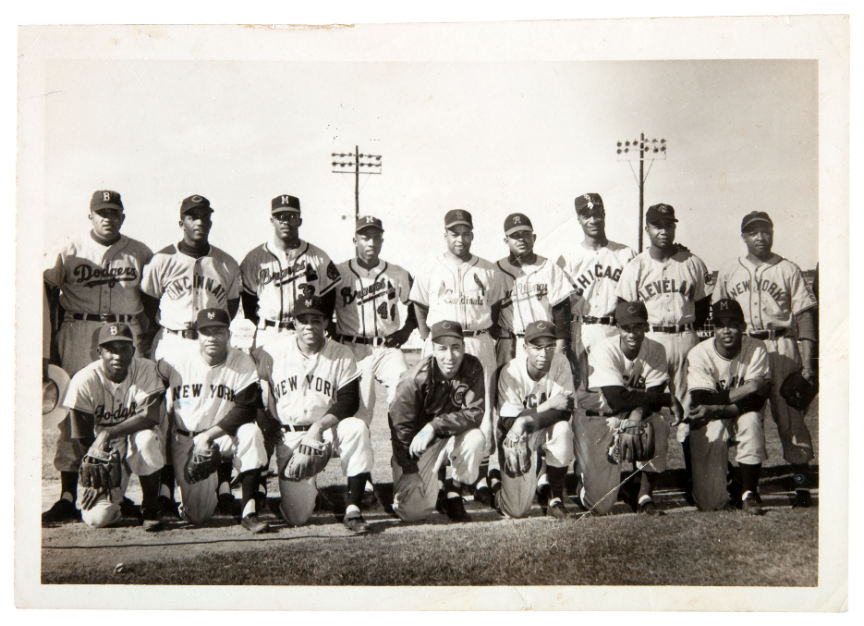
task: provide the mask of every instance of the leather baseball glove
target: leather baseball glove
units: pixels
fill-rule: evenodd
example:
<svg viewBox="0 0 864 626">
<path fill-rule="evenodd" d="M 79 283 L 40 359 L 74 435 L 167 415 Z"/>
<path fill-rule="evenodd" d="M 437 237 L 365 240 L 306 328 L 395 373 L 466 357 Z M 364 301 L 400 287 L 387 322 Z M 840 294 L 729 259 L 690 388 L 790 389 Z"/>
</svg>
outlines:
<svg viewBox="0 0 864 626">
<path fill-rule="evenodd" d="M 217 446 L 212 444 L 208 447 L 204 448 L 198 447 L 194 447 L 184 469 L 184 476 L 187 483 L 194 484 L 203 481 L 212 474 L 217 471 L 221 458 L 219 450 Z"/>
<path fill-rule="evenodd" d="M 515 436 L 512 430 L 507 434 L 502 444 L 504 460 L 504 469 L 507 475 L 512 478 L 522 476 L 531 470 L 532 454 L 528 444 L 528 436 L 525 432 Z"/>
<path fill-rule="evenodd" d="M 325 468 L 331 456 L 331 448 L 329 443 L 311 438 L 303 439 L 294 451 L 283 472 L 284 479 L 298 481 L 315 476 Z"/>
<path fill-rule="evenodd" d="M 621 422 L 613 437 L 612 443 L 607 453 L 608 460 L 614 464 L 629 462 L 646 461 L 653 459 L 655 452 L 653 424 L 636 417 L 631 416 Z"/>
<path fill-rule="evenodd" d="M 101 439 L 92 445 L 83 458 L 79 468 L 79 483 L 84 489 L 80 500 L 81 508 L 88 511 L 104 493 L 110 498 L 111 490 L 120 486 L 122 475 L 121 461 L 119 452 L 105 447 Z"/>
<path fill-rule="evenodd" d="M 785 378 L 780 388 L 780 394 L 788 405 L 800 411 L 806 411 L 818 391 L 818 387 L 803 377 L 800 371 L 796 371 Z"/>
</svg>

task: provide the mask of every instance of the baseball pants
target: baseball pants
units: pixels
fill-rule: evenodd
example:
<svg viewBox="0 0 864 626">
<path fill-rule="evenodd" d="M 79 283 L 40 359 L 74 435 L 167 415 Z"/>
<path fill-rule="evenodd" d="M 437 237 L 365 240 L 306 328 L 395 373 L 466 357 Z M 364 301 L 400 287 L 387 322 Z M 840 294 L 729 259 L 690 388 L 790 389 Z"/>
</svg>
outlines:
<svg viewBox="0 0 864 626">
<path fill-rule="evenodd" d="M 284 432 L 282 444 L 276 445 L 277 467 L 279 476 L 280 500 L 280 510 L 286 521 L 293 525 L 304 525 L 313 514 L 318 490 L 315 476 L 299 481 L 290 481 L 283 477 L 284 470 L 294 451 L 306 436 L 307 432 Z M 355 417 L 349 417 L 339 421 L 335 427 L 323 432 L 323 439 L 333 444 L 334 452 L 339 455 L 342 472 L 349 477 L 373 471 L 373 456 L 370 431 L 365 422 Z"/>
<path fill-rule="evenodd" d="M 537 486 L 537 470 L 538 460 L 536 452 L 541 449 L 545 454 L 546 465 L 551 467 L 566 468 L 574 461 L 573 433 L 569 421 L 560 421 L 552 425 L 532 433 L 529 438 L 529 447 L 532 452 L 532 466 L 530 471 L 519 477 L 512 477 L 502 470 L 501 489 L 498 495 L 498 502 L 501 512 L 509 517 L 516 518 L 524 517 L 530 509 Z M 499 445 L 499 465 L 504 468 L 504 453 Z"/>
<path fill-rule="evenodd" d="M 621 417 L 587 416 L 584 410 L 577 409 L 572 424 L 576 444 L 575 449 L 582 486 L 579 494 L 583 505 L 599 514 L 608 513 L 616 502 L 621 481 L 622 470 L 630 470 L 627 465 L 615 464 L 609 461 L 607 453 L 613 440 L 614 434 L 621 422 Z M 665 470 L 670 428 L 659 412 L 646 417 L 654 428 L 655 450 L 654 459 L 648 463 L 637 463 L 638 467 L 644 467 L 644 471 L 660 473 Z"/>
<path fill-rule="evenodd" d="M 387 406 L 392 402 L 400 377 L 407 369 L 407 365 L 404 355 L 401 350 L 396 348 L 346 342 L 342 345 L 347 346 L 352 352 L 356 360 L 360 374 L 360 406 L 355 416 L 370 426 L 374 413 L 376 399 L 375 380 L 380 382 L 387 387 Z"/>
<path fill-rule="evenodd" d="M 737 443 L 735 457 L 736 462 L 754 465 L 763 463 L 767 458 L 764 436 L 763 418 L 760 412 L 747 412 L 735 419 L 710 421 L 706 426 L 697 430 L 691 430 L 689 435 L 691 450 L 693 497 L 699 510 L 706 511 L 716 510 L 724 508 L 728 501 L 727 481 L 728 459 L 728 448 L 733 439 Z"/>
<path fill-rule="evenodd" d="M 801 359 L 795 338 L 783 336 L 779 338 L 762 341 L 768 352 L 772 384 L 770 398 L 770 408 L 772 417 L 777 426 L 783 450 L 784 459 L 791 464 L 807 464 L 814 456 L 811 437 L 804 420 L 805 414 L 789 406 L 779 393 L 784 379 L 790 374 L 801 369 Z"/>
<path fill-rule="evenodd" d="M 148 476 L 160 470 L 165 465 L 164 447 L 157 430 L 153 428 L 139 431 L 121 439 L 108 443 L 113 450 L 117 450 L 123 460 L 121 464 L 121 486 L 111 490 L 110 496 L 106 494 L 100 495 L 90 509 L 84 510 L 81 506 L 83 491 L 79 489 L 78 506 L 81 511 L 82 520 L 88 527 L 99 528 L 109 526 L 119 521 L 122 517 L 120 504 L 123 500 L 131 475 Z"/>
<path fill-rule="evenodd" d="M 281 336 L 295 333 L 294 329 L 280 328 L 273 326 L 265 326 L 263 327 L 258 327 L 255 332 L 253 344 L 254 349 L 260 347 Z"/>
<path fill-rule="evenodd" d="M 603 341 L 618 334 L 618 328 L 613 325 L 595 323 L 591 325 L 574 320 L 571 324 L 571 345 L 573 353 L 576 357 L 579 376 L 579 385 L 584 388 L 587 384 L 589 371 L 588 362 L 588 354 L 594 346 Z"/>
<path fill-rule="evenodd" d="M 202 524 L 214 515 L 218 502 L 218 476 L 215 472 L 202 481 L 193 484 L 186 481 L 184 469 L 193 452 L 193 438 L 175 431 L 172 436 L 171 448 L 176 480 L 180 493 L 180 504 L 178 509 L 185 520 L 195 525 Z M 223 460 L 230 459 L 238 474 L 266 467 L 268 459 L 264 446 L 263 434 L 255 423 L 247 423 L 239 427 L 235 436 L 225 435 L 214 440 Z"/>
<path fill-rule="evenodd" d="M 419 491 L 408 491 L 401 467 L 396 463 L 395 459 L 391 459 L 394 489 L 393 510 L 403 521 L 410 522 L 423 520 L 435 513 L 439 490 L 438 481 L 438 471 L 445 461 L 449 460 L 452 470 L 452 478 L 462 484 L 472 484 L 477 480 L 486 440 L 480 429 L 475 428 L 445 439 L 438 439 L 418 458 L 418 470 L 423 488 Z"/>
<path fill-rule="evenodd" d="M 647 332 L 645 336 L 663 345 L 666 352 L 670 391 L 684 406 L 686 415 L 687 399 L 687 378 L 686 357 L 690 350 L 700 342 L 695 331 L 685 331 L 680 333 Z M 676 439 L 683 443 L 688 435 L 689 427 L 683 423 L 676 428 Z"/>
<path fill-rule="evenodd" d="M 152 349 L 154 361 L 163 360 L 170 365 L 183 355 L 199 350 L 197 339 L 191 339 L 185 338 L 181 335 L 167 332 L 164 328 L 160 328 L 153 340 Z M 163 438 L 167 443 L 166 456 L 166 464 L 173 465 L 174 456 L 172 450 L 174 439 L 170 434 L 172 430 L 170 420 L 167 414 L 163 403 L 160 408 L 160 423 L 158 427 Z"/>
</svg>

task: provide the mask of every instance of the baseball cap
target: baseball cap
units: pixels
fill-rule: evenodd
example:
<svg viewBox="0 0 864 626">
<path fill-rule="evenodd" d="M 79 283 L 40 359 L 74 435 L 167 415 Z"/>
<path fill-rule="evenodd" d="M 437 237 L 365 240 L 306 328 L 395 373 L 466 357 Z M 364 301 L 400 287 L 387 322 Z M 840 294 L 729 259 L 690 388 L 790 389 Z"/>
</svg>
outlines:
<svg viewBox="0 0 864 626">
<path fill-rule="evenodd" d="M 213 210 L 210 205 L 210 201 L 206 198 L 200 195 L 195 194 L 184 199 L 181 204 L 180 213 L 181 219 L 187 213 L 197 208 L 206 208 L 211 214 Z"/>
<path fill-rule="evenodd" d="M 101 346 L 108 343 L 117 341 L 134 342 L 131 329 L 126 323 L 113 323 L 104 325 L 100 328 L 98 336 L 97 345 Z"/>
<path fill-rule="evenodd" d="M 715 325 L 721 325 L 725 322 L 732 322 L 738 324 L 745 324 L 744 314 L 739 303 L 732 299 L 722 299 L 713 303 L 712 308 L 712 319 Z"/>
<path fill-rule="evenodd" d="M 752 224 L 759 222 L 767 223 L 769 225 L 773 228 L 773 223 L 770 217 L 766 212 L 760 211 L 754 211 L 749 213 L 742 219 L 741 230 L 743 233 Z"/>
<path fill-rule="evenodd" d="M 383 232 L 384 231 L 382 222 L 379 218 L 372 216 L 359 216 L 356 221 L 355 228 L 355 233 L 358 233 L 363 230 L 369 228 L 375 228 Z"/>
<path fill-rule="evenodd" d="M 525 329 L 525 341 L 532 344 L 536 339 L 545 338 L 557 339 L 555 325 L 551 322 L 542 320 L 540 321 L 531 322 Z"/>
<path fill-rule="evenodd" d="M 647 323 L 648 317 L 647 310 L 644 303 L 640 301 L 634 301 L 630 302 L 619 302 L 616 307 L 615 312 L 616 323 L 619 327 L 642 323 Z"/>
<path fill-rule="evenodd" d="M 666 221 L 679 222 L 675 217 L 674 208 L 670 205 L 662 203 L 650 206 L 646 215 L 646 223 L 655 224 Z"/>
<path fill-rule="evenodd" d="M 471 213 L 461 209 L 449 210 L 445 215 L 445 228 L 450 228 L 457 225 L 465 225 L 473 229 L 473 223 Z"/>
<path fill-rule="evenodd" d="M 295 318 L 305 314 L 314 314 L 322 316 L 326 318 L 330 316 L 329 308 L 321 298 L 314 296 L 310 296 L 297 299 L 292 314 Z"/>
<path fill-rule="evenodd" d="M 592 210 L 595 208 L 604 209 L 603 201 L 600 195 L 596 193 L 587 193 L 580 196 L 577 196 L 575 200 L 575 209 L 577 213 L 580 213 Z"/>
<path fill-rule="evenodd" d="M 207 308 L 199 311 L 196 317 L 195 328 L 199 330 L 203 328 L 212 327 L 229 327 L 230 321 L 228 314 L 224 309 L 218 308 Z"/>
<path fill-rule="evenodd" d="M 430 330 L 431 338 L 433 342 L 445 337 L 452 337 L 462 339 L 464 338 L 462 326 L 457 322 L 446 320 L 442 320 L 432 325 Z"/>
<path fill-rule="evenodd" d="M 525 215 L 521 213 L 512 213 L 505 218 L 504 227 L 505 236 L 508 236 L 516 232 L 527 230 L 533 232 L 533 226 L 529 218 Z"/>
<path fill-rule="evenodd" d="M 293 212 L 300 213 L 300 199 L 294 196 L 286 194 L 282 194 L 272 199 L 271 204 L 271 214 L 288 211 Z"/>
<path fill-rule="evenodd" d="M 95 211 L 106 208 L 117 209 L 122 211 L 124 207 L 122 203 L 121 196 L 118 192 L 111 190 L 97 190 L 92 194 L 90 205 L 90 210 Z"/>
</svg>

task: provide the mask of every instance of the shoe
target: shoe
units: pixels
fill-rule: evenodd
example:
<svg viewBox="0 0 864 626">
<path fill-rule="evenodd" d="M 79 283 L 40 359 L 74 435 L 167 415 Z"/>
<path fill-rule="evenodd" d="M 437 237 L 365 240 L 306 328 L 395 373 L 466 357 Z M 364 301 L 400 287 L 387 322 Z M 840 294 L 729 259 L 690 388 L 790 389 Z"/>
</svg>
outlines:
<svg viewBox="0 0 864 626">
<path fill-rule="evenodd" d="M 658 508 L 657 508 L 653 500 L 649 500 L 637 506 L 637 514 L 645 514 L 651 516 L 661 516 L 666 514 Z"/>
<path fill-rule="evenodd" d="M 157 503 L 159 508 L 163 516 L 181 518 L 177 502 L 166 496 L 158 496 Z"/>
<path fill-rule="evenodd" d="M 792 504 L 793 508 L 808 508 L 812 506 L 812 498 L 809 489 L 796 489 Z"/>
<path fill-rule="evenodd" d="M 742 500 L 742 511 L 749 515 L 762 515 L 764 512 L 761 506 L 758 495 L 750 491 L 744 493 Z"/>
<path fill-rule="evenodd" d="M 140 517 L 140 507 L 127 497 L 124 497 L 120 505 L 121 513 L 122 517 Z"/>
<path fill-rule="evenodd" d="M 442 514 L 446 514 L 446 495 L 443 490 L 439 490 L 436 502 L 436 511 Z"/>
<path fill-rule="evenodd" d="M 141 508 L 141 522 L 145 532 L 158 532 L 164 529 L 164 524 L 161 511 L 157 506 L 149 509 Z"/>
<path fill-rule="evenodd" d="M 544 515 L 547 513 L 547 507 L 549 499 L 550 499 L 551 487 L 548 483 L 544 483 L 537 487 L 536 491 L 538 504 L 539 504 Z"/>
<path fill-rule="evenodd" d="M 377 504 L 378 500 L 376 495 L 374 489 L 364 490 L 361 502 L 363 509 L 368 509 L 373 507 Z"/>
<path fill-rule="evenodd" d="M 241 519 L 241 526 L 245 529 L 254 534 L 258 534 L 267 531 L 269 528 L 269 524 L 265 521 L 259 519 L 257 513 L 251 513 Z"/>
<path fill-rule="evenodd" d="M 230 493 L 223 493 L 218 495 L 218 499 L 217 510 L 220 514 L 229 516 L 233 514 L 235 506 L 235 500 L 234 495 Z"/>
<path fill-rule="evenodd" d="M 446 498 L 445 512 L 449 519 L 453 521 L 469 521 L 470 519 L 464 507 L 464 503 L 462 497 L 455 497 L 451 498 Z"/>
<path fill-rule="evenodd" d="M 344 525 L 352 532 L 358 534 L 369 532 L 369 526 L 360 513 L 359 512 L 350 516 L 346 516 L 343 521 Z"/>
<path fill-rule="evenodd" d="M 491 490 L 488 485 L 484 485 L 475 490 L 474 497 L 474 501 L 483 504 L 487 506 L 492 506 L 493 499 L 493 495 Z"/>
<path fill-rule="evenodd" d="M 74 503 L 64 498 L 60 498 L 49 510 L 42 513 L 42 523 L 51 523 L 80 520 L 82 515 L 79 510 L 75 507 Z"/>
<path fill-rule="evenodd" d="M 566 510 L 562 501 L 557 501 L 547 508 L 547 515 L 552 517 L 558 520 L 562 520 L 566 519 L 570 517 L 569 513 Z"/>
</svg>

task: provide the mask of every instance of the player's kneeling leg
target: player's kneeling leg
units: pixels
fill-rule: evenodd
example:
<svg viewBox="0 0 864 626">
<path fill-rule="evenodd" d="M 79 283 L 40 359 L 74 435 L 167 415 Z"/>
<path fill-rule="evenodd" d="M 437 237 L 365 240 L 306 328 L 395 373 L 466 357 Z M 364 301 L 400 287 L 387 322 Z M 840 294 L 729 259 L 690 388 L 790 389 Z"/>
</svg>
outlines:
<svg viewBox="0 0 864 626">
<path fill-rule="evenodd" d="M 179 508 L 182 518 L 191 524 L 198 525 L 203 524 L 214 515 L 218 503 L 217 496 L 218 477 L 215 472 L 199 482 L 191 483 L 186 480 L 185 469 L 193 451 L 193 441 L 191 437 L 174 433 L 171 446 L 173 465 L 175 469 L 175 477 L 180 493 L 180 504 Z"/>
<path fill-rule="evenodd" d="M 118 488 L 113 490 L 110 499 L 107 493 L 99 495 L 94 503 L 87 509 L 84 508 L 83 500 L 87 498 L 85 494 L 86 490 L 79 490 L 78 506 L 81 511 L 81 519 L 88 527 L 95 528 L 103 528 L 114 524 L 121 520 L 122 515 L 119 503 L 122 501 L 124 490 Z"/>
<path fill-rule="evenodd" d="M 284 475 L 285 469 L 294 451 L 299 445 L 306 433 L 300 432 L 298 433 L 286 433 L 282 444 L 276 447 L 277 463 L 277 469 L 279 478 L 280 500 L 280 511 L 284 519 L 291 525 L 298 526 L 307 523 L 313 514 L 318 493 L 315 476 L 295 481 L 286 479 Z"/>
<path fill-rule="evenodd" d="M 602 515 L 610 512 L 617 499 L 622 467 L 610 461 L 607 452 L 612 441 L 613 433 L 620 421 L 616 418 L 608 418 L 597 416 L 588 416 L 583 412 L 578 412 L 571 422 L 575 441 L 575 451 L 578 458 L 581 487 L 579 496 L 583 506 L 597 514 Z"/>
<path fill-rule="evenodd" d="M 727 429 L 724 420 L 712 420 L 700 429 L 691 429 L 689 435 L 691 454 L 691 465 L 694 502 L 700 511 L 710 511 L 723 509 L 728 501 L 728 493 L 726 485 L 728 458 Z"/>
<path fill-rule="evenodd" d="M 569 421 L 560 421 L 538 433 L 539 445 L 544 449 L 547 468 L 547 475 L 550 487 L 550 495 L 546 512 L 554 517 L 561 518 L 568 517 L 564 505 L 564 485 L 568 468 L 575 458 L 572 430 Z"/>
<path fill-rule="evenodd" d="M 742 483 L 742 496 L 749 491 L 758 498 L 758 483 L 762 464 L 767 458 L 764 433 L 764 418 L 759 412 L 752 411 L 740 415 L 735 422 L 735 439 L 738 443 L 735 458 L 741 471 Z"/>
<path fill-rule="evenodd" d="M 141 514 L 145 531 L 154 532 L 162 529 L 163 525 L 158 499 L 160 485 L 161 471 L 165 464 L 164 442 L 161 432 L 158 428 L 137 431 L 129 436 L 126 463 L 132 473 L 138 476 L 142 491 Z"/>
<path fill-rule="evenodd" d="M 444 462 L 447 451 L 453 438 L 437 439 L 417 460 L 417 472 L 404 473 L 394 458 L 391 458 L 391 463 L 394 489 L 393 510 L 402 521 L 409 522 L 421 521 L 435 514 L 439 490 L 438 481 L 439 469 Z"/>
<path fill-rule="evenodd" d="M 473 484 L 477 480 L 481 461 L 484 457 L 487 446 L 486 438 L 481 430 L 475 428 L 462 433 L 451 438 L 448 447 L 448 454 L 453 473 L 453 480 L 465 485 Z"/>
</svg>

